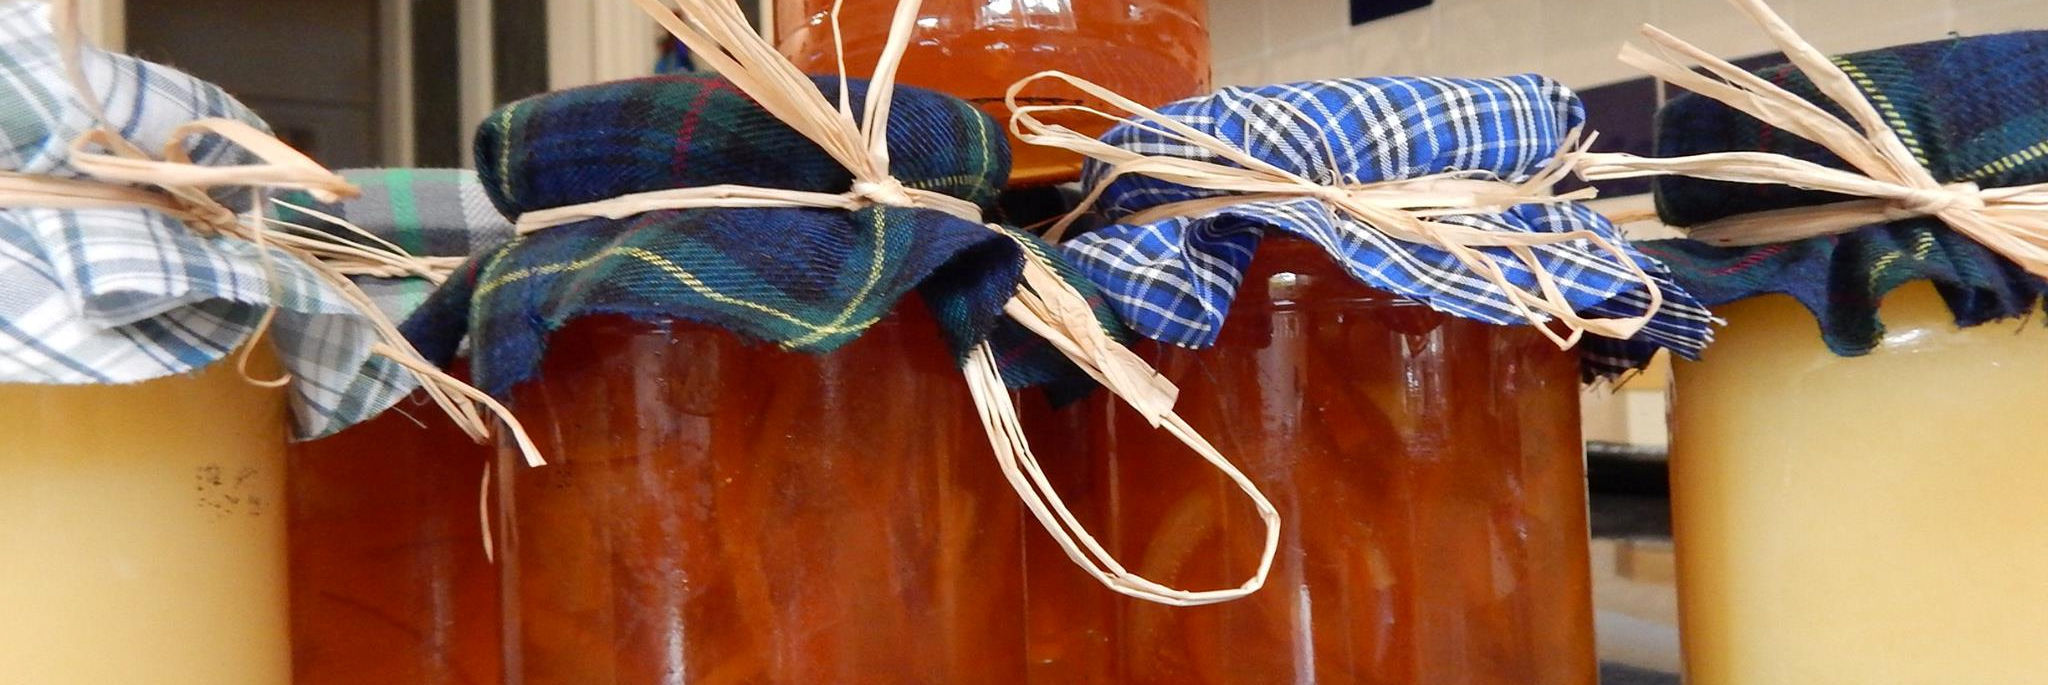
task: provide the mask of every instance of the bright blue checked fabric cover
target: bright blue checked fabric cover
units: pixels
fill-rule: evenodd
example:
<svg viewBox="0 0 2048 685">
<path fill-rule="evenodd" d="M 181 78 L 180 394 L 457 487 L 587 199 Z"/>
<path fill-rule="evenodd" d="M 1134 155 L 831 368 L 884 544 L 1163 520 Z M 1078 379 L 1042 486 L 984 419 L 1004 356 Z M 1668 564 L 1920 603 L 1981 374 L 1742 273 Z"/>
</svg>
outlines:
<svg viewBox="0 0 2048 685">
<path fill-rule="evenodd" d="M 1533 177 L 1573 142 L 1572 134 L 1584 121 L 1583 106 L 1573 91 L 1537 74 L 1488 79 L 1375 77 L 1236 88 L 1164 106 L 1160 113 L 1237 146 L 1262 160 L 1325 185 L 1350 185 L 1465 170 L 1515 183 Z M 1271 229 L 1313 241 L 1365 285 L 1410 298 L 1452 315 L 1503 325 L 1527 324 L 1505 295 L 1442 249 L 1392 238 L 1316 199 L 1250 202 L 1201 215 L 1103 227 L 1065 243 L 1067 253 L 1138 333 L 1157 340 L 1190 347 L 1205 347 L 1215 341 L 1253 252 Z M 1606 376 L 1639 367 L 1660 347 L 1691 357 L 1711 339 L 1709 312 L 1671 281 L 1665 266 L 1633 250 L 1606 218 L 1576 203 L 1519 206 L 1505 213 L 1438 217 L 1441 222 L 1506 233 L 1593 231 L 1617 243 L 1664 291 L 1666 304 L 1646 328 L 1629 342 L 1588 336 L 1582 346 L 1589 376 Z M 1576 311 L 1585 316 L 1622 317 L 1641 315 L 1648 302 L 1645 289 L 1611 253 L 1583 240 L 1533 247 Z M 1161 204 L 1224 194 L 1130 174 L 1110 183 L 1098 207 L 1112 221 Z M 1127 121 L 1103 136 L 1104 141 L 1135 152 L 1230 164 L 1200 148 Z M 1481 248 L 1518 287 L 1533 287 L 1537 280 L 1522 260 L 1504 248 Z M 1091 162 L 1084 176 L 1091 189 L 1105 176 L 1106 166 Z"/>
</svg>

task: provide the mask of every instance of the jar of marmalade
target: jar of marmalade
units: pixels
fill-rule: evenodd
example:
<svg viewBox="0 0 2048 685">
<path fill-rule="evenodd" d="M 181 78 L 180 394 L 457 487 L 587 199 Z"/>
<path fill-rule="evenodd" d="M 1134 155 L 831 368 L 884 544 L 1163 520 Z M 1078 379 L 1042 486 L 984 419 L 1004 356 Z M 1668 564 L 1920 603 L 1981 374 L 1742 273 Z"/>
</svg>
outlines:
<svg viewBox="0 0 2048 685">
<path fill-rule="evenodd" d="M 1060 70 L 1086 78 L 1150 107 L 1209 91 L 1211 75 L 1206 0 L 925 0 L 899 74 L 900 82 L 951 94 L 980 106 L 999 123 L 1010 120 L 1004 96 L 1011 83 L 1043 70 Z M 833 37 L 833 0 L 777 0 L 775 23 L 780 51 L 808 73 L 839 73 L 839 63 Z M 842 0 L 838 23 L 843 38 L 846 75 L 868 77 L 885 45 L 898 0 Z M 1083 158 L 1067 151 L 1019 143 L 1013 137 L 1011 186 L 1050 185 L 1078 179 Z M 1090 137 L 1104 133 L 1114 120 L 1069 112 L 1048 112 L 1037 115 L 1049 124 L 1063 125 Z M 1021 94 L 1020 103 L 1044 105 L 1083 104 L 1107 110 L 1106 106 L 1077 92 L 1035 91 Z"/>
<path fill-rule="evenodd" d="M 1024 662 L 1023 516 L 993 457 L 964 383 L 929 312 L 909 298 L 895 312 L 834 353 L 810 355 L 746 341 L 723 329 L 691 323 L 655 325 L 601 315 L 578 319 L 552 337 L 538 377 L 514 389 L 514 404 L 551 464 L 527 469 L 512 450 L 502 451 L 507 606 L 508 682 L 584 684 L 678 682 L 1022 682 Z"/>
<path fill-rule="evenodd" d="M 1578 361 L 1532 328 L 1497 326 L 1445 315 L 1360 285 L 1315 244 L 1274 237 L 1261 244 L 1216 345 L 1202 351 L 1148 343 L 1140 353 L 1182 389 L 1178 411 L 1257 482 L 1284 517 L 1281 548 L 1265 589 L 1239 601 L 1180 609 L 1102 595 L 1073 578 L 1080 571 L 1041 561 L 1059 551 L 1046 544 L 1030 547 L 1033 668 L 1044 682 L 1214 683 L 1324 682 L 1590 685 L 1596 680 L 1584 476 L 1578 417 Z M 1224 477 L 1191 466 L 1184 447 L 1150 428 L 1136 413 L 1097 397 L 1035 424 L 1040 433 L 1083 433 L 1090 458 L 1047 463 L 1078 512 L 1109 532 L 1105 541 L 1135 571 L 1174 586 L 1212 586 L 1244 577 L 1264 530 Z"/>
<path fill-rule="evenodd" d="M 499 571 L 484 554 L 480 495 L 493 448 L 476 443 L 420 392 L 379 416 L 324 439 L 294 445 L 288 463 L 293 682 L 302 685 L 377 683 L 464 685 L 498 682 L 500 655 Z"/>
</svg>

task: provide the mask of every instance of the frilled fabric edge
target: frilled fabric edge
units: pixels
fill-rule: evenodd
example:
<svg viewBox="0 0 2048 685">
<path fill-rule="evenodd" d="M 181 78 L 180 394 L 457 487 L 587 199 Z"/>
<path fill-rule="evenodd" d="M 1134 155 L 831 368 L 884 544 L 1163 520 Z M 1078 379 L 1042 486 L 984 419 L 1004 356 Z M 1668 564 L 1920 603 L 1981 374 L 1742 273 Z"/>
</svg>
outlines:
<svg viewBox="0 0 2048 685">
<path fill-rule="evenodd" d="M 1214 344 L 1254 251 L 1271 230 L 1319 244 L 1362 284 L 1408 298 L 1447 314 L 1498 325 L 1528 325 L 1528 321 L 1489 282 L 1461 267 L 1449 253 L 1428 246 L 1400 241 L 1336 213 L 1318 200 L 1246 203 L 1193 218 L 1171 219 L 1144 225 L 1113 225 L 1078 237 L 1063 246 L 1078 268 L 1102 289 L 1109 303 L 1140 336 L 1197 349 Z M 1443 221 L 1491 231 L 1544 234 L 1586 229 L 1612 241 L 1664 291 L 1664 305 L 1641 332 L 1628 342 L 1587 336 L 1582 346 L 1587 379 L 1609 378 L 1646 366 L 1656 351 L 1663 348 L 1692 359 L 1712 340 L 1713 316 L 1671 276 L 1666 266 L 1629 246 L 1610 223 L 1593 211 L 1574 204 L 1518 207 L 1506 214 L 1439 217 Z M 1641 315 L 1648 305 L 1647 290 L 1605 252 L 1582 240 L 1535 248 L 1543 267 L 1557 280 L 1575 311 L 1584 316 L 1625 317 Z M 1518 257 L 1503 248 L 1481 248 L 1517 287 L 1534 288 L 1537 280 Z"/>
<path fill-rule="evenodd" d="M 537 373 L 551 335 L 581 317 L 610 314 L 656 323 L 683 321 L 724 328 L 744 338 L 804 353 L 827 353 L 852 340 L 914 292 L 929 306 L 958 361 L 972 346 L 989 340 L 1012 388 L 1071 380 L 1081 373 L 1053 349 L 1002 316 L 1002 307 L 1016 291 L 1022 266 L 1021 244 L 1055 261 L 1058 253 L 1033 237 L 1012 231 L 1000 232 L 925 210 L 862 210 L 851 214 L 797 209 L 667 210 L 620 221 L 592 220 L 530 235 L 468 262 L 402 326 L 408 338 L 436 363 L 452 360 L 467 336 L 473 376 L 481 390 L 500 398 Z M 853 217 L 876 215 L 919 216 L 921 228 L 891 237 L 890 269 L 851 298 L 828 297 L 794 302 L 781 292 L 789 281 L 733 279 L 733 270 L 749 261 L 706 252 L 710 221 L 725 221 L 754 232 L 775 218 L 845 216 L 844 233 L 857 236 Z M 1125 334 L 1091 284 L 1057 260 L 1053 267 L 1095 304 L 1098 319 L 1114 336 Z M 817 267 L 812 276 L 869 274 L 868 268 Z"/>
<path fill-rule="evenodd" d="M 399 366 L 370 353 L 375 330 L 307 267 L 279 251 L 264 255 L 254 245 L 230 239 L 193 236 L 171 217 L 143 210 L 65 210 L 0 210 L 0 214 L 0 382 L 68 385 L 135 383 L 194 372 L 223 360 L 253 339 L 267 310 L 278 312 L 262 338 L 277 347 L 280 363 L 292 379 L 288 389 L 295 440 L 318 439 L 376 415 L 410 393 L 417 383 Z"/>
<path fill-rule="evenodd" d="M 342 169 L 339 173 L 362 191 L 358 196 L 330 203 L 319 201 L 304 191 L 289 191 L 279 196 L 278 219 L 368 248 L 395 247 L 411 255 L 425 257 L 468 258 L 507 243 L 515 236 L 513 227 L 491 203 L 475 172 L 461 169 L 411 168 Z M 393 321 L 404 321 L 434 290 L 433 282 L 421 277 L 351 276 L 351 280 Z M 338 226 L 330 218 L 348 222 L 349 227 Z"/>
<path fill-rule="evenodd" d="M 1639 242 L 1642 250 L 1672 266 L 1674 278 L 1711 307 L 1766 294 L 1785 294 L 1795 299 L 1814 316 L 1823 342 L 1836 354 L 1847 358 L 1868 354 L 1881 344 L 1885 329 L 1879 313 L 1884 298 L 1899 287 L 1917 281 L 1930 281 L 1948 306 L 1959 329 L 2030 316 L 2048 306 L 2048 284 L 1934 219 L 1916 219 L 1865 227 L 1850 233 L 1755 247 L 1720 247 L 1685 239 Z"/>
</svg>

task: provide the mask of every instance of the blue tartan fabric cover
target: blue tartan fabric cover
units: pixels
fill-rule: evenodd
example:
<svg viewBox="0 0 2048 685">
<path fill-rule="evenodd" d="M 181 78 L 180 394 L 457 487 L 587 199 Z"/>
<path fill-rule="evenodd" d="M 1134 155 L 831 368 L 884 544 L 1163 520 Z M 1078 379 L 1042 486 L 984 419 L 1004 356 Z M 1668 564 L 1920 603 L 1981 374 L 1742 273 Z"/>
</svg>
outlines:
<svg viewBox="0 0 2048 685">
<path fill-rule="evenodd" d="M 72 210 L 0 208 L 0 382 L 55 384 L 131 383 L 197 370 L 225 357 L 250 339 L 266 309 L 278 309 L 268 334 L 289 374 L 295 433 L 300 438 L 321 437 L 376 414 L 413 390 L 416 382 L 397 365 L 369 353 L 376 331 L 336 292 L 309 269 L 280 252 L 266 256 L 248 242 L 198 235 L 169 215 L 141 209 Z M 66 78 L 45 2 L 0 3 L 0 171 L 71 178 L 82 176 L 68 161 L 68 144 L 94 124 Z M 233 118 L 264 129 L 263 121 L 214 85 L 167 67 L 87 47 L 81 61 L 94 94 L 119 133 L 146 149 L 161 149 L 177 126 L 202 117 Z M 238 148 L 210 136 L 190 142 L 194 164 L 221 166 L 254 162 Z M 238 209 L 246 209 L 247 189 L 222 189 L 215 195 Z"/>
<path fill-rule="evenodd" d="M 1849 232 L 1769 245 L 1721 247 L 1684 239 L 1647 242 L 1641 247 L 1671 265 L 1678 279 L 1713 306 L 1774 292 L 1792 296 L 1816 317 L 1822 339 L 1838 355 L 1868 354 L 1882 343 L 1884 328 L 1879 312 L 1883 298 L 1900 285 L 1927 280 L 1942 295 L 1959 328 L 2033 315 L 2048 301 L 2048 283 L 1935 219 L 1923 217 L 1861 227 Z M 1971 182 L 1990 189 L 2048 182 L 2048 31 L 2022 31 L 1895 46 L 1834 57 L 1918 160 L 1941 183 Z M 1816 144 L 1777 129 L 1711 99 L 1688 93 L 1672 98 L 1658 114 L 1658 155 L 1673 156 L 1731 151 L 1770 151 L 1833 168 L 1848 168 L 1847 163 Z M 1731 183 L 1684 177 L 1659 177 L 1654 184 L 1659 212 L 1667 223 L 1684 227 L 1739 214 L 1841 201 L 1850 198 L 1778 185 Z M 1798 69 L 1782 64 L 1758 70 L 1756 74 L 1846 120 L 1846 112 L 1827 98 Z"/>
<path fill-rule="evenodd" d="M 1449 171 L 1481 172 L 1512 183 L 1530 178 L 1561 152 L 1584 119 L 1583 105 L 1569 88 L 1539 75 L 1487 79 L 1359 78 L 1230 89 L 1160 107 L 1160 113 L 1240 147 L 1255 157 L 1322 184 L 1345 185 L 1418 177 Z M 1214 343 L 1252 255 L 1270 230 L 1316 242 L 1361 282 L 1456 316 L 1508 326 L 1528 323 L 1505 296 L 1442 249 L 1393 239 L 1316 199 L 1250 202 L 1198 216 L 1107 226 L 1067 241 L 1065 251 L 1139 335 L 1182 346 L 1201 347 Z M 1663 265 L 1632 250 L 1604 217 L 1576 203 L 1519 206 L 1506 213 L 1440 216 L 1442 222 L 1504 233 L 1593 231 L 1621 245 L 1665 293 L 1665 307 L 1634 340 L 1622 341 L 1589 336 L 1582 345 L 1589 376 L 1606 376 L 1642 366 L 1659 347 L 1693 357 L 1711 338 L 1711 315 L 1672 281 Z M 1612 255 L 1582 240 L 1534 248 L 1577 312 L 1590 317 L 1639 316 L 1648 305 L 1645 290 Z M 1098 206 L 1111 221 L 1162 204 L 1224 194 L 1130 174 L 1110 183 Z M 1104 141 L 1131 151 L 1230 164 L 1199 148 L 1160 134 L 1150 127 L 1126 121 L 1103 136 Z M 1519 287 L 1532 287 L 1536 278 L 1505 248 L 1482 248 Z M 1084 176 L 1090 188 L 1100 183 L 1107 168 L 1091 161 Z"/>
<path fill-rule="evenodd" d="M 716 326 L 794 351 L 823 354 L 851 341 L 913 294 L 930 309 L 956 355 L 989 341 L 1008 383 L 1018 386 L 1056 382 L 1079 374 L 1063 357 L 1002 315 L 1003 306 L 1017 291 L 1026 248 L 1058 262 L 1052 248 L 1033 237 L 927 209 L 874 206 L 851 211 L 802 208 L 705 208 L 652 211 L 619 219 L 589 219 L 530 233 L 471 261 L 430 297 L 403 327 L 408 337 L 432 360 L 451 359 L 466 333 L 478 388 L 501 397 L 537 372 L 551 334 L 584 315 L 618 315 L 649 322 L 687 321 Z M 480 127 L 476 148 L 480 179 L 493 203 L 508 216 L 651 190 L 733 184 L 838 193 L 850 189 L 852 173 L 725 80 L 715 75 L 671 75 L 594 85 L 535 96 L 503 107 Z M 1009 172 L 1008 147 L 994 120 L 958 98 L 906 86 L 895 91 L 888 132 L 892 174 L 905 184 L 991 207 Z M 853 79 L 847 83 L 857 112 L 867 97 L 867 82 Z M 819 76 L 814 82 L 830 100 L 838 95 L 839 79 Z M 1085 298 L 1094 293 L 1085 278 L 1062 269 Z M 1112 335 L 1118 332 L 1106 307 L 1097 309 Z"/>
</svg>

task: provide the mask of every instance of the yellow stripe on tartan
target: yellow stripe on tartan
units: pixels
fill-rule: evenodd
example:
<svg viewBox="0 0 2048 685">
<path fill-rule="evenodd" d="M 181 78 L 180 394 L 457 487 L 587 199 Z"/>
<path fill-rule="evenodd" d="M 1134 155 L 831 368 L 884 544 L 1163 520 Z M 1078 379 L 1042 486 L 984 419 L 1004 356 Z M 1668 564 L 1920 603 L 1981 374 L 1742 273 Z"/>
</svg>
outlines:
<svg viewBox="0 0 2048 685">
<path fill-rule="evenodd" d="M 1965 178 L 1973 181 L 2009 171 L 2015 167 L 2033 162 L 2048 155 L 2048 141 L 2043 141 L 1994 161 L 1968 174 Z"/>
<path fill-rule="evenodd" d="M 760 312 L 813 332 L 800 339 L 782 343 L 786 347 L 798 347 L 834 335 L 860 332 L 881 318 L 874 317 L 848 324 L 855 305 L 851 305 L 830 324 L 821 325 L 812 323 L 775 308 L 720 293 L 675 263 L 655 253 L 638 247 L 623 246 L 608 249 L 586 258 L 568 262 L 522 268 L 489 280 L 479 286 L 474 297 L 482 297 L 509 284 L 535 277 L 585 268 L 608 258 L 622 256 L 639 260 L 661 270 L 703 297 L 720 303 Z"/>
<path fill-rule="evenodd" d="M 936 192 L 940 192 L 944 186 L 960 184 L 972 184 L 979 188 L 986 189 L 986 175 L 962 173 L 910 182 L 906 182 L 906 186 L 914 188 Z"/>
<path fill-rule="evenodd" d="M 1830 59 L 1855 81 L 1867 95 L 1871 102 L 1878 107 L 1890 126 L 1913 155 L 1918 163 L 1924 167 L 1930 164 L 1915 133 L 1893 106 L 1888 97 L 1880 91 L 1876 83 L 1849 60 L 1839 57 Z"/>
<path fill-rule="evenodd" d="M 1932 233 L 1926 232 L 1919 232 L 1915 235 L 1912 250 L 1912 257 L 1916 260 L 1924 262 L 1938 245 Z M 1872 263 L 1870 270 L 1870 282 L 1873 287 L 1882 280 L 1882 274 L 1905 254 L 1901 252 L 1891 252 L 1880 257 Z"/>
<path fill-rule="evenodd" d="M 992 156 L 984 153 L 992 149 L 989 144 L 984 127 L 977 125 L 968 127 L 973 130 L 976 137 L 975 146 L 970 149 L 984 152 L 975 156 L 980 163 L 980 168 L 975 176 L 974 185 L 979 189 L 988 190 L 985 185 L 992 160 Z M 955 100 L 957 107 L 975 108 L 963 101 Z M 976 122 L 980 121 L 969 114 L 966 120 Z"/>
<path fill-rule="evenodd" d="M 785 343 L 791 347 L 801 347 L 838 332 L 837 328 L 842 326 L 865 301 L 883 275 L 883 266 L 888 236 L 887 221 L 890 212 L 878 208 L 865 214 L 874 218 L 875 234 L 871 242 L 875 246 L 870 255 L 870 265 L 866 281 L 848 302 L 847 306 L 833 321 L 805 336 Z M 875 320 L 871 319 L 866 323 L 859 324 L 859 329 L 863 329 Z"/>
<path fill-rule="evenodd" d="M 515 197 L 511 184 L 512 175 L 509 165 L 510 151 L 512 147 L 509 138 L 500 142 L 497 163 L 502 195 L 507 198 Z M 499 116 L 499 125 L 501 130 L 510 131 L 510 124 L 514 110 L 518 108 L 521 103 L 516 101 L 503 107 Z"/>
<path fill-rule="evenodd" d="M 1882 256 L 1873 263 L 1870 269 L 1870 283 L 1875 284 L 1881 280 L 1882 275 L 1902 254 L 1897 252 L 1892 252 Z"/>
</svg>

